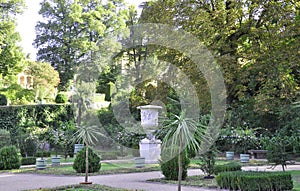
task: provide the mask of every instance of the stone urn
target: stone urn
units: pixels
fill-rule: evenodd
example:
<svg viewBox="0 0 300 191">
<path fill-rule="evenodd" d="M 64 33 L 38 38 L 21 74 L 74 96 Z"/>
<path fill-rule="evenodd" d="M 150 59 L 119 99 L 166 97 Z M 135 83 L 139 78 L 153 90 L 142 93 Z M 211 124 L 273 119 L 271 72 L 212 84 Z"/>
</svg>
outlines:
<svg viewBox="0 0 300 191">
<path fill-rule="evenodd" d="M 146 138 L 140 141 L 139 145 L 140 157 L 141 157 L 145 158 L 145 162 L 148 163 L 158 163 L 159 161 L 161 150 L 161 141 L 156 139 L 153 135 L 153 133 L 156 129 L 158 125 L 158 118 L 159 110 L 163 108 L 161 106 L 151 105 L 147 105 L 143 106 L 140 106 L 136 108 L 141 110 L 141 124 L 144 129 L 149 137 L 153 137 L 151 138 Z"/>
</svg>

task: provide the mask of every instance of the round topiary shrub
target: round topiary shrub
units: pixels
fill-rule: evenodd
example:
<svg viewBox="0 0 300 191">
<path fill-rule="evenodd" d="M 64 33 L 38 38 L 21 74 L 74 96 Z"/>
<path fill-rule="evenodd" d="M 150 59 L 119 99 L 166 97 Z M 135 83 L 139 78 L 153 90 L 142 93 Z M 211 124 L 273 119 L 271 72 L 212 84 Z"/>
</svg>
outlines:
<svg viewBox="0 0 300 191">
<path fill-rule="evenodd" d="M 5 106 L 6 106 L 8 102 L 6 96 L 2 94 L 0 94 L 0 105 Z"/>
<path fill-rule="evenodd" d="M 76 155 L 76 157 L 73 165 L 73 169 L 78 173 L 84 173 L 85 171 L 85 163 L 86 149 L 85 147 L 79 151 Z M 89 152 L 88 158 L 89 164 L 88 166 L 89 170 L 88 172 L 91 173 L 97 172 L 99 171 L 101 167 L 100 158 L 93 150 L 89 148 L 88 152 Z"/>
<path fill-rule="evenodd" d="M 21 164 L 16 147 L 14 146 L 6 146 L 1 149 L 0 150 L 0 170 L 4 170 L 19 169 L 21 165 Z"/>
<path fill-rule="evenodd" d="M 67 95 L 61 93 L 57 94 L 57 96 L 55 98 L 55 102 L 58 103 L 67 103 L 68 100 Z"/>
<path fill-rule="evenodd" d="M 169 152 L 163 152 L 162 151 L 160 164 L 162 173 L 168 181 L 169 180 L 178 180 L 178 156 L 175 157 L 170 160 L 169 161 L 170 156 L 171 156 Z M 187 153 L 184 151 L 182 154 L 182 180 L 185 180 L 187 176 L 187 169 L 190 162 L 189 158 L 187 157 Z"/>
</svg>

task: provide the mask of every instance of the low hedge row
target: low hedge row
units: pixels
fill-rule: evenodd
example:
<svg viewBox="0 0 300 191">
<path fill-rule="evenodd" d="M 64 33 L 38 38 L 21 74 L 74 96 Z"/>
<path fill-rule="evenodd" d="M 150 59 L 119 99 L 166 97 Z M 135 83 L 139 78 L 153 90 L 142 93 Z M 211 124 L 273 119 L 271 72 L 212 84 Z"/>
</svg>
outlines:
<svg viewBox="0 0 300 191">
<path fill-rule="evenodd" d="M 222 172 L 233 171 L 241 171 L 242 169 L 241 170 L 241 165 L 239 163 L 231 162 L 231 163 L 220 165 L 215 165 L 214 170 L 214 174 L 217 175 Z"/>
<path fill-rule="evenodd" d="M 284 191 L 293 189 L 293 184 L 291 174 L 287 172 L 260 172 L 254 171 L 256 172 L 250 171 L 236 171 L 234 172 L 224 172 L 217 174 L 216 179 L 217 183 L 221 189 L 225 189 L 245 191 Z"/>
<path fill-rule="evenodd" d="M 25 157 L 27 158 L 22 158 L 21 160 L 21 164 L 24 165 L 32 165 L 36 163 L 36 157 Z"/>
</svg>

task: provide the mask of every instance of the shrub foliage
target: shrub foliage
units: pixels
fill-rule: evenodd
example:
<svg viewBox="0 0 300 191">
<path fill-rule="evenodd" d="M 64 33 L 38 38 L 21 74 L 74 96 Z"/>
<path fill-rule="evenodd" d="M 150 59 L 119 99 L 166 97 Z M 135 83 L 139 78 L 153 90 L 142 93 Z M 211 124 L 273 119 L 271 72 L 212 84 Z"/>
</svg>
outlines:
<svg viewBox="0 0 300 191">
<path fill-rule="evenodd" d="M 11 140 L 13 145 L 22 145 L 23 143 L 20 138 L 24 133 L 26 128 L 30 126 L 29 122 L 34 122 L 36 127 L 40 125 L 38 124 L 43 124 L 44 126 L 57 127 L 59 126 L 59 123 L 73 119 L 73 111 L 70 105 L 60 105 L 50 104 L 48 105 L 45 104 L 41 105 L 31 105 L 13 106 L 9 106 L 1 107 L 0 114 L 1 118 L 0 119 L 0 129 L 6 129 L 10 132 L 11 136 Z M 50 112 L 52 117 L 54 115 L 53 120 L 49 121 L 47 116 Z"/>
<path fill-rule="evenodd" d="M 7 105 L 8 102 L 6 96 L 2 94 L 0 94 L 0 105 L 3 106 Z"/>
<path fill-rule="evenodd" d="M 11 144 L 10 133 L 10 132 L 4 129 L 0 129 L 0 148 L 1 148 L 5 146 L 9 146 Z"/>
<path fill-rule="evenodd" d="M 20 168 L 21 163 L 19 159 L 17 150 L 15 146 L 6 146 L 0 149 L 0 170 L 7 170 L 16 169 Z"/>
<path fill-rule="evenodd" d="M 168 181 L 169 180 L 178 180 L 178 156 L 175 157 L 170 160 L 165 160 L 168 159 L 169 159 L 168 154 L 168 152 L 164 153 L 162 153 L 160 164 L 162 173 Z M 182 175 L 182 180 L 185 180 L 187 176 L 187 169 L 190 162 L 190 160 L 187 156 L 186 152 L 185 151 L 183 155 L 182 153 L 182 170 L 183 168 Z"/>
<path fill-rule="evenodd" d="M 21 164 L 24 165 L 32 165 L 36 163 L 36 157 L 25 157 L 27 158 L 22 158 L 21 160 Z"/>
<path fill-rule="evenodd" d="M 89 165 L 88 164 L 89 171 L 87 172 L 92 173 L 97 172 L 99 171 L 101 167 L 100 158 L 90 147 L 89 149 L 89 153 L 88 157 Z M 86 148 L 82 148 L 77 154 L 73 165 L 73 169 L 78 173 L 84 173 L 85 171 L 85 164 Z"/>
<path fill-rule="evenodd" d="M 55 103 L 67 103 L 68 99 L 67 95 L 60 93 L 56 95 L 55 99 Z"/>
<path fill-rule="evenodd" d="M 214 170 L 214 174 L 217 175 L 222 172 L 233 171 L 241 171 L 242 169 L 241 170 L 241 165 L 239 163 L 231 162 L 231 163 L 220 165 L 215 165 Z"/>
<path fill-rule="evenodd" d="M 275 191 L 279 191 L 292 190 L 293 188 L 293 184 L 291 174 L 286 172 L 260 172 L 254 171 L 256 172 L 250 171 L 238 171 L 234 172 L 223 172 L 218 174 L 216 178 L 217 183 L 220 187 L 222 189 L 238 190 L 245 191 L 271 191 L 269 190 Z"/>
</svg>

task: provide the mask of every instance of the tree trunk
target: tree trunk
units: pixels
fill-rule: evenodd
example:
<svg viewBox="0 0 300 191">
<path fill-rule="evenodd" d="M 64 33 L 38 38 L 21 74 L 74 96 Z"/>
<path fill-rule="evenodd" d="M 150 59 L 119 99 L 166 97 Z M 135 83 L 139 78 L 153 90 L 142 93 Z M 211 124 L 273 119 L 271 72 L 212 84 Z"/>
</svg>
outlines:
<svg viewBox="0 0 300 191">
<path fill-rule="evenodd" d="M 86 156 L 85 160 L 86 158 L 85 163 L 85 182 L 88 182 L 88 175 L 89 167 L 88 154 L 89 154 L 88 151 L 88 144 L 86 141 Z"/>
<path fill-rule="evenodd" d="M 181 187 L 182 175 L 182 148 L 183 150 L 182 146 L 183 148 L 182 141 L 182 136 L 180 131 L 179 137 L 180 135 L 179 140 L 179 148 L 178 163 L 178 191 L 181 191 Z"/>
<path fill-rule="evenodd" d="M 78 111 L 77 124 L 78 128 L 79 127 L 81 123 L 82 108 L 83 99 L 82 101 L 82 99 L 81 97 L 78 101 Z"/>
</svg>

